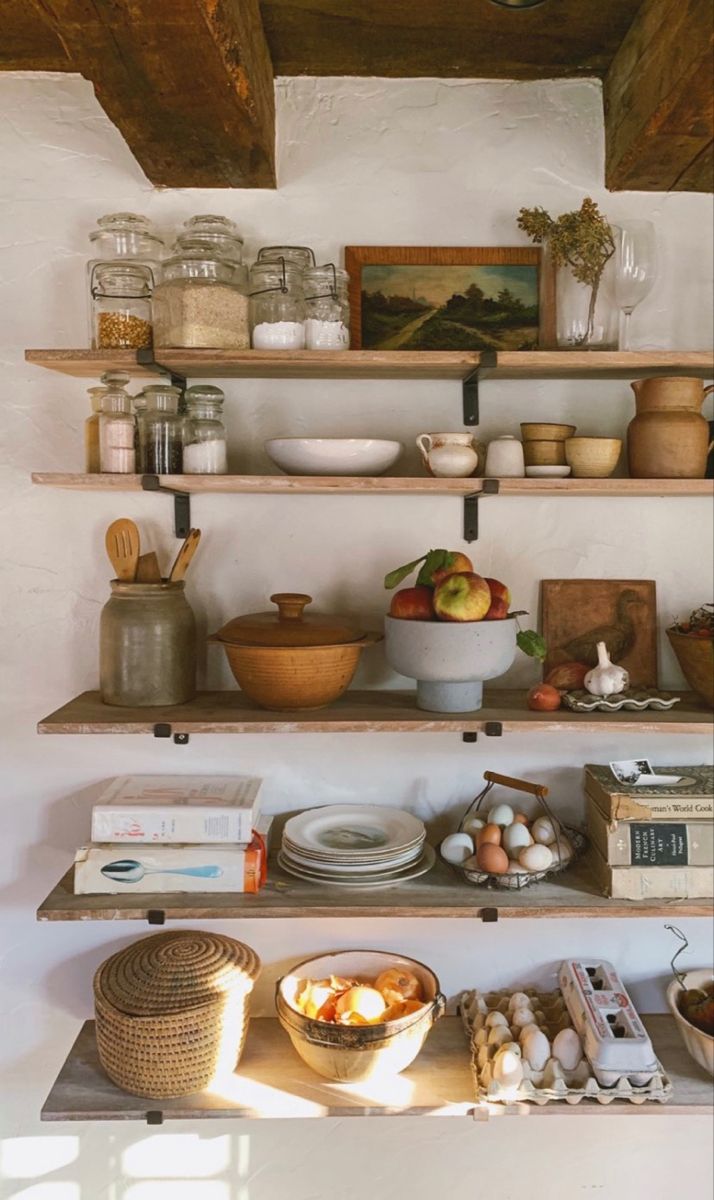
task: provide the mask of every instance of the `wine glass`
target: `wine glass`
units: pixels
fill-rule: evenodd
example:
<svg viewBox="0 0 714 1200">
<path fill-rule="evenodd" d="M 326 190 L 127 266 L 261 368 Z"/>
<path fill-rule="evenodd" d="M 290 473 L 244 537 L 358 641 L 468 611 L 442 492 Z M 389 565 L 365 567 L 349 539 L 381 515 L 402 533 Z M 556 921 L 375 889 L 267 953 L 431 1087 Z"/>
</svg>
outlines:
<svg viewBox="0 0 714 1200">
<path fill-rule="evenodd" d="M 632 311 L 649 293 L 653 286 L 657 275 L 657 256 L 655 230 L 653 223 L 645 220 L 623 221 L 613 228 L 616 249 L 615 294 L 616 303 L 622 312 L 620 346 L 621 350 L 629 350 L 629 327 Z"/>
</svg>

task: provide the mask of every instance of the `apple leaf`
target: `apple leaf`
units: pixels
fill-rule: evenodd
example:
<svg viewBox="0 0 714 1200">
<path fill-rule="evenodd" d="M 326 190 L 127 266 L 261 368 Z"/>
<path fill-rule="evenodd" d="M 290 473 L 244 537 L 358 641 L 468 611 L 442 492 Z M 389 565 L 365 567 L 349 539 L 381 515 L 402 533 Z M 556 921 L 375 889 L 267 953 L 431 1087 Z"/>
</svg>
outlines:
<svg viewBox="0 0 714 1200">
<path fill-rule="evenodd" d="M 417 579 L 417 586 L 434 586 L 433 581 L 433 575 L 435 571 L 452 566 L 455 557 L 454 552 L 443 549 L 437 549 L 428 551 Z"/>
<path fill-rule="evenodd" d="M 547 648 L 545 640 L 542 635 L 533 630 L 524 630 L 517 633 L 517 645 L 526 655 L 536 658 L 539 662 L 544 662 L 547 652 Z"/>
<path fill-rule="evenodd" d="M 393 570 L 386 575 L 384 581 L 384 588 L 390 590 L 396 587 L 423 562 L 426 556 L 421 556 L 420 558 Z"/>
</svg>

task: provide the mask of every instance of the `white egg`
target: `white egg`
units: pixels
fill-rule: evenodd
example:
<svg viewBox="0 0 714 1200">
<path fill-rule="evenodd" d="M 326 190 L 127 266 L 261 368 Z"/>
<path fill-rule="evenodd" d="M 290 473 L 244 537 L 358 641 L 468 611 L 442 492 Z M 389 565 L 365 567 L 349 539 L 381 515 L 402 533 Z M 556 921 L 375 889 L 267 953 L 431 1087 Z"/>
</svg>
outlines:
<svg viewBox="0 0 714 1200">
<path fill-rule="evenodd" d="M 556 838 L 559 827 L 555 821 L 546 816 L 541 816 L 534 821 L 531 828 L 532 837 L 535 842 L 547 845 L 551 844 Z"/>
<path fill-rule="evenodd" d="M 504 804 L 498 804 L 491 809 L 488 814 L 488 823 L 504 827 L 510 826 L 514 820 L 514 811 L 511 806 Z"/>
<path fill-rule="evenodd" d="M 494 1046 L 500 1047 L 505 1043 L 511 1041 L 511 1032 L 508 1026 L 495 1025 L 491 1028 L 488 1034 L 487 1045 Z"/>
<path fill-rule="evenodd" d="M 529 1031 L 528 1035 L 522 1038 L 522 1048 L 523 1056 L 533 1070 L 542 1072 L 551 1054 L 550 1044 L 546 1035 L 541 1030 L 537 1029 Z"/>
<path fill-rule="evenodd" d="M 574 1029 L 569 1028 L 560 1031 L 554 1039 L 552 1049 L 553 1055 L 565 1070 L 575 1070 L 584 1056 L 580 1037 Z"/>
<path fill-rule="evenodd" d="M 511 1015 L 511 1024 L 513 1028 L 520 1029 L 534 1022 L 534 1015 L 531 1007 L 523 1007 L 515 1009 Z"/>
<path fill-rule="evenodd" d="M 485 1024 L 487 1027 L 498 1026 L 508 1027 L 508 1022 L 507 1017 L 501 1012 L 497 1010 L 490 1011 L 485 1019 Z"/>
<path fill-rule="evenodd" d="M 476 833 L 481 829 L 485 827 L 486 823 L 484 819 L 475 816 L 467 819 L 464 825 L 463 831 L 475 839 Z"/>
<path fill-rule="evenodd" d="M 519 1041 L 522 1046 L 530 1034 L 536 1032 L 540 1032 L 540 1027 L 534 1020 L 533 1022 L 521 1028 L 519 1034 Z"/>
<path fill-rule="evenodd" d="M 546 870 L 553 865 L 553 856 L 551 850 L 547 846 L 536 843 L 521 850 L 518 860 L 521 866 L 530 872 L 537 872 Z"/>
<path fill-rule="evenodd" d="M 553 855 L 554 862 L 568 862 L 573 857 L 574 849 L 570 840 L 564 834 L 559 833 L 554 841 L 549 847 Z"/>
<path fill-rule="evenodd" d="M 521 991 L 520 992 L 516 992 L 511 995 L 508 1002 L 508 1012 L 511 1013 L 516 1009 L 521 1008 L 527 1008 L 531 1007 L 531 1001 L 529 996 L 525 993 Z"/>
<path fill-rule="evenodd" d="M 472 838 L 466 833 L 459 832 L 449 835 L 442 841 L 440 849 L 442 857 L 449 863 L 455 865 L 460 865 L 468 858 L 474 854 L 474 844 Z"/>
<path fill-rule="evenodd" d="M 503 875 L 527 875 L 528 873 L 515 859 L 511 859 L 507 868 Z"/>
<path fill-rule="evenodd" d="M 518 823 L 514 823 L 504 829 L 502 837 L 502 845 L 511 858 L 516 858 L 520 849 L 524 848 L 532 844 L 533 839 L 526 826 Z"/>
<path fill-rule="evenodd" d="M 510 1041 L 502 1044 L 498 1051 L 499 1054 L 508 1051 L 512 1053 L 518 1058 L 522 1058 L 522 1050 L 518 1042 Z"/>
<path fill-rule="evenodd" d="M 497 1055 L 493 1065 L 493 1076 L 495 1081 L 507 1088 L 517 1088 L 523 1080 L 523 1067 L 521 1058 L 512 1051 L 504 1049 Z"/>
</svg>

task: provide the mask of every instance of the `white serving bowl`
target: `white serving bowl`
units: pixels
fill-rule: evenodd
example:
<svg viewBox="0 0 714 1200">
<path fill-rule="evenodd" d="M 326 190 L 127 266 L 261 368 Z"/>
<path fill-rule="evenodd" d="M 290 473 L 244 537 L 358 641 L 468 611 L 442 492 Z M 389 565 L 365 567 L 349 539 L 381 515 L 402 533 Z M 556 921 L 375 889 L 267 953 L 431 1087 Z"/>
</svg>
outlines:
<svg viewBox="0 0 714 1200">
<path fill-rule="evenodd" d="M 667 1001 L 689 1055 L 706 1071 L 714 1077 L 714 1038 L 698 1029 L 685 1018 L 678 1007 L 678 997 L 681 992 L 680 984 L 675 978 L 669 985 L 667 991 Z M 710 967 L 689 972 L 684 975 L 684 983 L 687 990 L 700 987 L 712 980 L 714 973 Z"/>
<path fill-rule="evenodd" d="M 366 476 L 382 474 L 394 464 L 402 451 L 403 445 L 397 441 L 368 438 L 281 438 L 268 440 L 265 444 L 266 453 L 285 474 L 323 476 Z"/>
</svg>

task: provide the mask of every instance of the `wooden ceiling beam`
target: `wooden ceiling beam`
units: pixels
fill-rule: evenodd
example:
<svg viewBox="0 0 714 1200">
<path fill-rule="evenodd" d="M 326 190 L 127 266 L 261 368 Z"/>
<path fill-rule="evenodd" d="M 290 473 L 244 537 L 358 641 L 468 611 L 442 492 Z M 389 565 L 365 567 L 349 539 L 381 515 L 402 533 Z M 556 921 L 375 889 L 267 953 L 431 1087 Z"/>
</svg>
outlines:
<svg viewBox="0 0 714 1200">
<path fill-rule="evenodd" d="M 710 0 L 645 0 L 621 45 L 604 80 L 606 148 L 606 186 L 612 190 L 654 190 L 713 191 L 714 96 L 712 92 L 712 51 L 714 47 L 714 15 Z"/>
<path fill-rule="evenodd" d="M 73 68 L 92 82 L 99 103 L 120 130 L 152 184 L 169 187 L 276 187 L 273 69 L 263 31 L 258 0 L 109 0 L 30 0 L 62 44 Z"/>
</svg>

